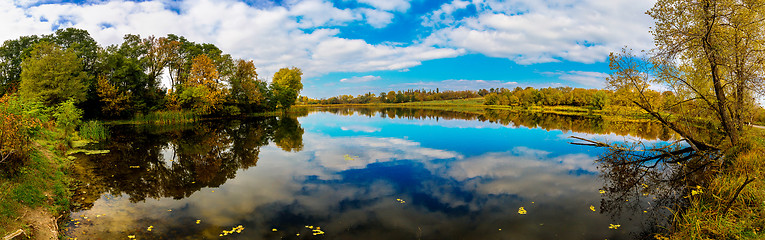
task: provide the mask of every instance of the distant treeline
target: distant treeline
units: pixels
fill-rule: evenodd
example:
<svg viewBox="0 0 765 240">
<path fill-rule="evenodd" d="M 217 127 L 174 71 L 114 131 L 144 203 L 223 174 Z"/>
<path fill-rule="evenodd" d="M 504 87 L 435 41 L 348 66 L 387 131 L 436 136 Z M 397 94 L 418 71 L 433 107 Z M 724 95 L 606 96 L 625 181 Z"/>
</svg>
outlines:
<svg viewBox="0 0 765 240">
<path fill-rule="evenodd" d="M 365 94 L 355 96 L 351 95 L 343 95 L 327 98 L 329 99 L 311 99 L 306 97 L 302 97 L 298 100 L 304 104 L 356 104 L 379 103 L 401 103 L 426 101 L 447 100 L 474 98 L 480 97 L 488 93 L 486 89 L 479 91 L 470 90 L 458 91 L 440 91 L 438 88 L 434 90 L 417 90 L 411 89 L 403 91 L 396 91 L 382 92 L 378 95 L 370 92 Z"/>
<path fill-rule="evenodd" d="M 474 90 L 451 91 L 429 90 L 412 90 L 383 92 L 378 95 L 370 93 L 355 96 L 349 95 L 343 95 L 322 99 L 313 99 L 302 97 L 298 100 L 304 104 L 354 104 L 377 103 L 400 103 L 445 100 L 463 99 L 485 97 L 484 105 L 531 106 L 574 106 L 601 109 L 607 105 L 633 106 L 627 95 L 608 90 L 588 89 L 564 87 L 536 89 L 531 87 L 522 88 L 517 86 L 515 89 L 497 88 Z M 660 93 L 649 89 L 648 96 L 654 101 L 661 105 L 668 99 L 674 97 L 673 93 L 669 92 Z"/>
<path fill-rule="evenodd" d="M 300 68 L 284 68 L 278 71 L 269 85 L 259 78 L 253 61 L 234 59 L 213 44 L 192 42 L 183 37 L 170 34 L 165 37 L 142 37 L 130 34 L 124 36 L 124 40 L 121 44 L 102 47 L 84 30 L 68 28 L 57 30 L 54 34 L 38 36 L 33 35 L 5 41 L 0 48 L 0 95 L 13 94 L 27 101 L 37 101 L 48 107 L 56 106 L 69 100 L 85 111 L 85 115 L 94 118 L 129 118 L 135 115 L 164 110 L 176 110 L 189 111 L 201 115 L 236 115 L 242 113 L 264 111 L 288 107 L 294 104 L 302 88 Z M 170 79 L 170 85 L 165 88 L 160 86 L 161 79 Z"/>
</svg>

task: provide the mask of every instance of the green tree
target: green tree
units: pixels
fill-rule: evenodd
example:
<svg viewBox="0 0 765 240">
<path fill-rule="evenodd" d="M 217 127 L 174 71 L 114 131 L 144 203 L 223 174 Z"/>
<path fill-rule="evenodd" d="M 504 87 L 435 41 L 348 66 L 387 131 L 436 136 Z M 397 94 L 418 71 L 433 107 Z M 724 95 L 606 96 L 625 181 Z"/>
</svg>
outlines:
<svg viewBox="0 0 765 240">
<path fill-rule="evenodd" d="M 75 106 L 75 101 L 70 99 L 66 101 L 59 104 L 56 108 L 54 113 L 54 117 L 56 120 L 56 126 L 64 130 L 66 138 L 67 137 L 72 133 L 73 133 L 77 126 L 81 125 L 81 119 L 83 111 Z"/>
<path fill-rule="evenodd" d="M 39 42 L 40 38 L 34 35 L 32 36 L 23 36 L 18 39 L 5 41 L 0 48 L 0 96 L 14 89 L 18 90 L 21 77 L 22 68 L 21 66 L 23 59 L 29 56 L 33 46 Z"/>
<path fill-rule="evenodd" d="M 85 87 L 83 83 L 91 77 L 83 71 L 81 62 L 72 50 L 64 49 L 48 42 L 42 42 L 34 47 L 30 55 L 22 64 L 21 81 L 19 92 L 22 98 L 38 100 L 49 106 L 53 106 L 68 100 L 72 100 L 76 103 L 82 102 L 85 98 Z"/>
<path fill-rule="evenodd" d="M 239 108 L 249 112 L 256 108 L 264 108 L 268 94 L 267 84 L 257 78 L 257 73 L 253 61 L 238 60 L 235 67 L 235 71 L 229 81 L 231 92 L 230 96 L 235 104 L 239 105 Z"/>
<path fill-rule="evenodd" d="M 290 68 L 283 68 L 276 72 L 272 80 L 270 88 L 272 93 L 272 97 L 279 108 L 286 109 L 294 105 L 300 92 L 303 88 L 303 85 L 301 81 L 302 72 L 299 68 L 294 67 Z"/>
</svg>

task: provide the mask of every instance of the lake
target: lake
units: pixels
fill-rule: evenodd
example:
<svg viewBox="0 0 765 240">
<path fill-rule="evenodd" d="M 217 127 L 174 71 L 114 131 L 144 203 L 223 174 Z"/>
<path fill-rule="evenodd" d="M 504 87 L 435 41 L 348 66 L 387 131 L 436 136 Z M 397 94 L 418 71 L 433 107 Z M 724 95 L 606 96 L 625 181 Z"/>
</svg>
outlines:
<svg viewBox="0 0 765 240">
<path fill-rule="evenodd" d="M 483 114 L 404 108 L 327 108 L 312 110 L 289 117 L 267 117 L 236 120 L 204 121 L 191 124 L 153 127 L 127 125 L 111 126 L 111 140 L 88 147 L 110 150 L 107 154 L 77 155 L 74 173 L 79 178 L 76 199 L 77 210 L 72 213 L 66 231 L 68 237 L 82 239 L 218 239 L 531 239 L 632 239 L 655 225 L 645 209 L 650 209 L 650 200 L 633 200 L 638 208 L 612 212 L 603 192 L 604 180 L 596 162 L 603 149 L 569 144 L 572 136 L 615 142 L 626 141 L 662 142 L 672 138 L 671 132 L 652 122 L 623 122 L 596 117 L 490 111 Z"/>
</svg>

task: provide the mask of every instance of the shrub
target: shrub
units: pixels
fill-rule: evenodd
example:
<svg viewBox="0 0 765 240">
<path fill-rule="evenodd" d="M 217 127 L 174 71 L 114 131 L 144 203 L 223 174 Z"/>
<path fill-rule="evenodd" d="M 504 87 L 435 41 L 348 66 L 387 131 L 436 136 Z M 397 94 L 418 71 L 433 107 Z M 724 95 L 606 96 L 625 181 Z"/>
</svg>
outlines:
<svg viewBox="0 0 765 240">
<path fill-rule="evenodd" d="M 54 114 L 53 114 L 56 121 L 56 126 L 64 130 L 65 137 L 68 137 L 75 129 L 75 128 L 81 124 L 81 118 L 83 111 L 77 108 L 74 104 L 75 103 L 73 100 L 69 100 L 58 105 Z"/>
<path fill-rule="evenodd" d="M 42 125 L 40 119 L 35 117 L 37 111 L 33 110 L 42 105 L 30 103 L 25 103 L 14 96 L 7 95 L 0 98 L 0 172 L 13 172 L 23 165 L 31 148 L 31 137 L 39 131 Z"/>
</svg>

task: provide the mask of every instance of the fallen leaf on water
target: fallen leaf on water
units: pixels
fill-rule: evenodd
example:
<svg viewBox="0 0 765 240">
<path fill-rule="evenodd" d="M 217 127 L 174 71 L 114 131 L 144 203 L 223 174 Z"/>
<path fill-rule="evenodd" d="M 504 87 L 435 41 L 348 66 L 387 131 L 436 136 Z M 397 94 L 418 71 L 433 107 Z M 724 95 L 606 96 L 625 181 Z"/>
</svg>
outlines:
<svg viewBox="0 0 765 240">
<path fill-rule="evenodd" d="M 138 165 L 134 166 L 128 166 L 131 168 L 140 168 L 140 166 L 136 166 Z"/>
<path fill-rule="evenodd" d="M 599 193 L 602 194 L 606 193 L 606 191 L 601 189 L 600 191 L 599 189 Z"/>
<path fill-rule="evenodd" d="M 278 230 L 275 228 L 273 228 L 272 231 L 275 232 Z"/>
<path fill-rule="evenodd" d="M 524 215 L 528 212 L 523 208 L 525 207 L 520 207 L 518 211 L 519 214 Z"/>
<path fill-rule="evenodd" d="M 589 207 L 591 211 L 596 211 L 595 207 L 592 205 Z"/>
<path fill-rule="evenodd" d="M 616 224 L 616 225 L 614 224 L 610 224 L 609 229 L 617 229 L 622 225 Z"/>
<path fill-rule="evenodd" d="M 196 220 L 196 224 L 200 224 L 201 220 Z"/>
</svg>

